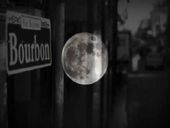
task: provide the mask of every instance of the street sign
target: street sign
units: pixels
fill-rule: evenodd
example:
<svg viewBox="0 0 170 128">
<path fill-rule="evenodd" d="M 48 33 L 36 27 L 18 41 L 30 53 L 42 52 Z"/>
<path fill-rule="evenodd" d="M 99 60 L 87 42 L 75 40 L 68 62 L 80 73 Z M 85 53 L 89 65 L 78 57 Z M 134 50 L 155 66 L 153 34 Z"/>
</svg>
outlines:
<svg viewBox="0 0 170 128">
<path fill-rule="evenodd" d="M 43 67 L 50 66 L 52 62 L 51 47 L 51 29 L 50 20 L 45 18 L 19 13 L 10 11 L 7 11 L 6 20 L 6 30 L 7 50 L 7 68 L 8 74 L 14 74 L 35 69 L 41 68 Z"/>
</svg>

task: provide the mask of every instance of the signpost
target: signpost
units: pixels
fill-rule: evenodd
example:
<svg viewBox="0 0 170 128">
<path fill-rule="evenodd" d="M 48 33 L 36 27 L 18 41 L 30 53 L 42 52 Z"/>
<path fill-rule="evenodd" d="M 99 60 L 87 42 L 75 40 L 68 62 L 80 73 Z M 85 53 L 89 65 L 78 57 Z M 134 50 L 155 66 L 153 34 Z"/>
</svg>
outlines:
<svg viewBox="0 0 170 128">
<path fill-rule="evenodd" d="M 25 14 L 9 11 L 7 11 L 6 20 L 6 29 L 7 51 L 7 68 L 8 74 L 14 74 L 22 72 L 40 68 L 48 66 L 50 66 L 52 62 L 51 47 L 51 27 L 50 20 L 45 18 L 33 16 Z"/>
</svg>

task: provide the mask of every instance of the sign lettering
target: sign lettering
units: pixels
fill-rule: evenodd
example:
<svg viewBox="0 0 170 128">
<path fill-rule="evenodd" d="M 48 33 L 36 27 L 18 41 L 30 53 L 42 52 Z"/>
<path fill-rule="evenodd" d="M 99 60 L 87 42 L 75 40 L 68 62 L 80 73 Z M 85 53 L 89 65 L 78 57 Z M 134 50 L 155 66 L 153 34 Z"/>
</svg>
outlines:
<svg viewBox="0 0 170 128">
<path fill-rule="evenodd" d="M 51 39 L 50 30 L 51 32 L 50 24 L 50 20 L 44 18 L 27 15 L 19 13 L 8 11 L 7 14 L 7 21 L 6 19 L 7 25 L 7 43 L 8 59 L 7 63 L 8 65 L 8 69 L 7 69 L 9 74 L 13 74 L 31 70 L 51 65 L 52 58 L 51 57 Z"/>
</svg>

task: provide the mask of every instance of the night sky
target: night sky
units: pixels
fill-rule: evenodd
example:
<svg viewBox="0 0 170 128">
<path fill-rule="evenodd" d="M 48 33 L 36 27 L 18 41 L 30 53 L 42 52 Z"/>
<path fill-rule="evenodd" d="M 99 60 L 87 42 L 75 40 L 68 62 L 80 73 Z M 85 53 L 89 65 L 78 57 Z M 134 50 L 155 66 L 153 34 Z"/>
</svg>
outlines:
<svg viewBox="0 0 170 128">
<path fill-rule="evenodd" d="M 126 0 L 119 0 L 119 4 L 118 9 L 119 14 L 122 14 L 125 9 L 127 8 L 128 14 L 128 18 L 124 26 L 121 27 L 123 28 L 130 29 L 134 35 L 135 31 L 136 33 L 137 28 L 140 23 L 141 20 L 144 19 L 149 18 L 150 14 L 150 10 L 151 12 L 153 8 L 153 4 L 157 2 L 158 1 L 164 1 L 162 0 L 130 0 L 129 4 L 126 3 Z"/>
</svg>

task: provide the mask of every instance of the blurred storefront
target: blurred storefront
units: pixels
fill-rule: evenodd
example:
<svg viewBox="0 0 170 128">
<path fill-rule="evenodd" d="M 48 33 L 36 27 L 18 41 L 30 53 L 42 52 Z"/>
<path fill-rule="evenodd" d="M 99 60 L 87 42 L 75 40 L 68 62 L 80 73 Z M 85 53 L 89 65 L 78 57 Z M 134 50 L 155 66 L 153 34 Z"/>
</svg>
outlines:
<svg viewBox="0 0 170 128">
<path fill-rule="evenodd" d="M 169 108 L 170 102 L 169 104 L 170 92 L 169 81 L 170 77 L 169 72 L 169 49 L 169 33 L 170 35 L 169 28 L 170 2 L 167 0 L 149 0 L 151 1 L 143 0 L 132 0 L 130 4 L 126 6 L 127 8 L 123 10 L 128 10 L 128 18 L 121 24 L 119 24 L 121 29 L 118 29 L 119 33 L 130 33 L 128 37 L 132 37 L 129 39 L 127 37 L 125 42 L 130 42 L 129 48 L 130 52 L 130 58 L 131 62 L 125 64 L 122 58 L 121 62 L 124 67 L 120 69 L 126 70 L 127 76 L 126 96 L 127 128 L 147 128 L 154 127 L 156 128 L 169 127 L 169 117 L 170 113 Z M 120 37 L 119 42 L 120 44 L 124 37 Z M 122 50 L 122 56 L 125 51 L 126 50 Z M 125 0 L 120 0 L 120 3 Z M 131 68 L 125 68 L 129 66 Z"/>
</svg>

